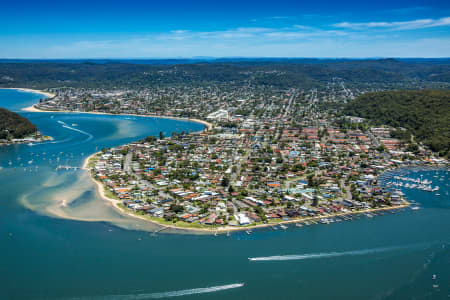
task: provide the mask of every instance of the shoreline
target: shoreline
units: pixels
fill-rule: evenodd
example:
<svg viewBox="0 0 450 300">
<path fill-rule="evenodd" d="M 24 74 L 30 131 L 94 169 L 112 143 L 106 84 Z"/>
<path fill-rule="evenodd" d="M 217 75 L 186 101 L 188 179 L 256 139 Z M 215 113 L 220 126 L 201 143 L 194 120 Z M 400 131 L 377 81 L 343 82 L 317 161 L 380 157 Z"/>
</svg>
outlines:
<svg viewBox="0 0 450 300">
<path fill-rule="evenodd" d="M 55 94 L 48 92 L 40 90 L 33 89 L 27 88 L 0 88 L 0 89 L 11 90 L 16 90 L 20 91 L 27 92 L 44 95 L 45 96 L 48 98 L 52 98 L 56 96 Z"/>
<path fill-rule="evenodd" d="M 130 212 L 126 211 L 119 206 L 120 201 L 110 198 L 105 195 L 105 186 L 94 178 L 92 177 L 88 166 L 90 159 L 100 152 L 95 152 L 85 159 L 81 168 L 87 172 L 90 178 L 96 186 L 96 189 L 100 197 L 104 200 L 108 201 L 112 206 L 120 212 L 128 216 L 144 220 L 161 227 L 164 229 L 169 228 L 191 232 L 193 231 L 193 229 L 161 224 L 160 223 L 141 216 L 138 216 Z M 101 112 L 80 112 L 64 110 L 62 111 L 56 111 L 42 110 L 36 107 L 36 103 L 28 107 L 22 108 L 22 111 L 31 112 L 58 113 L 76 113 L 91 114 L 102 115 L 125 116 L 145 117 L 154 118 L 161 118 L 184 121 L 199 123 L 205 126 L 209 131 L 213 128 L 212 124 L 204 120 L 187 118 L 166 116 L 149 115 L 127 114 L 116 114 Z M 44 91 L 25 88 L 1 88 L 4 89 L 17 90 L 45 95 L 49 98 L 55 97 L 55 95 Z M 197 229 L 196 231 L 200 230 L 203 232 L 210 231 L 210 229 Z"/>
<path fill-rule="evenodd" d="M 95 156 L 102 151 L 99 151 L 88 156 L 84 161 L 81 169 L 85 170 L 88 174 L 90 179 L 94 182 L 98 194 L 100 198 L 110 203 L 118 212 L 123 214 L 127 216 L 143 220 L 151 223 L 161 227 L 158 231 L 169 228 L 174 229 L 186 231 L 187 233 L 200 231 L 205 233 L 210 231 L 210 229 L 190 228 L 184 228 L 176 226 L 162 224 L 156 221 L 148 219 L 143 216 L 139 216 L 135 214 L 130 211 L 127 211 L 119 206 L 120 200 L 113 199 L 106 196 L 105 191 L 105 185 L 101 182 L 95 179 L 91 174 L 89 167 L 89 161 Z"/>
<path fill-rule="evenodd" d="M 311 217 L 301 218 L 297 218 L 278 222 L 253 225 L 243 227 L 239 226 L 223 226 L 216 228 L 189 228 L 173 225 L 164 224 L 146 217 L 138 215 L 119 206 L 121 201 L 106 196 L 105 191 L 106 187 L 102 182 L 95 179 L 92 175 L 89 167 L 89 163 L 92 158 L 102 151 L 99 151 L 88 156 L 84 161 L 81 168 L 87 172 L 91 180 L 95 183 L 98 194 L 102 199 L 109 202 L 113 207 L 115 209 L 121 213 L 131 217 L 140 219 L 149 222 L 158 226 L 162 229 L 173 229 L 190 233 L 196 233 L 215 234 L 256 229 L 285 224 L 301 223 L 309 221 L 319 220 L 324 218 L 337 217 L 347 215 L 361 214 L 381 211 L 385 211 L 405 208 L 410 206 L 410 203 L 405 200 L 403 204 L 395 206 L 375 208 L 371 208 L 357 211 L 350 211 Z M 36 107 L 36 104 L 22 109 L 23 111 L 32 112 L 59 113 L 81 113 L 88 114 L 126 116 L 145 117 L 162 118 L 186 121 L 196 122 L 204 125 L 208 130 L 212 130 L 212 124 L 203 120 L 183 118 L 179 117 L 161 116 L 130 114 L 116 114 L 101 112 L 82 112 L 63 110 L 59 111 L 43 110 Z M 31 89 L 21 89 L 17 88 L 16 90 L 20 90 L 28 92 L 32 92 L 54 97 L 53 94 Z"/>
<path fill-rule="evenodd" d="M 0 87 L 0 90 L 17 90 L 19 91 L 31 93 L 38 94 L 46 96 L 46 98 L 52 98 L 56 96 L 55 94 L 48 92 L 40 90 L 33 89 L 27 88 L 6 88 Z M 43 136 L 46 137 L 42 140 L 38 141 L 27 141 L 15 142 L 0 144 L 0 146 L 3 145 L 10 145 L 31 143 L 40 143 L 54 140 L 53 137 L 49 136 Z M 22 111 L 27 111 L 28 113 L 28 110 L 22 109 Z M 31 113 L 34 110 L 30 110 Z"/>
<path fill-rule="evenodd" d="M 95 114 L 99 115 L 126 116 L 144 117 L 157 118 L 162 118 L 176 120 L 194 122 L 199 123 L 205 126 L 209 131 L 213 128 L 212 124 L 204 120 L 193 118 L 174 117 L 170 116 L 150 115 L 128 114 L 117 114 L 102 112 L 85 112 L 64 110 L 56 111 L 38 109 L 35 104 L 32 105 L 21 109 L 22 111 L 31 112 L 36 112 L 59 113 L 72 113 Z M 0 89 L 11 90 L 15 90 L 32 93 L 44 95 L 48 98 L 54 98 L 56 95 L 52 93 L 40 90 L 27 88 L 0 88 Z"/>
<path fill-rule="evenodd" d="M 212 124 L 208 122 L 203 120 L 197 119 L 179 117 L 152 115 L 127 114 L 117 114 L 102 112 L 84 112 L 78 111 L 60 110 L 56 111 L 50 110 L 43 110 L 36 107 L 36 104 L 32 104 L 34 105 L 28 107 L 22 108 L 22 111 L 30 112 L 34 112 L 57 113 L 71 113 L 90 114 L 99 115 L 122 116 L 129 116 L 140 117 L 155 118 L 170 119 L 175 120 L 192 122 L 199 123 L 205 126 L 209 131 L 213 128 Z"/>
<path fill-rule="evenodd" d="M 0 143 L 0 146 L 14 145 L 29 144 L 31 143 L 33 145 L 43 143 L 49 141 L 53 141 L 54 139 L 53 137 L 49 136 L 42 136 L 45 137 L 41 140 L 30 140 L 18 141 L 14 142 Z"/>
<path fill-rule="evenodd" d="M 183 231 L 189 233 L 221 234 L 223 234 L 230 232 L 242 231 L 265 228 L 273 226 L 289 224 L 301 223 L 318 220 L 325 218 L 330 218 L 342 216 L 362 214 L 383 211 L 387 211 L 405 208 L 411 205 L 408 201 L 403 200 L 403 204 L 395 206 L 375 208 L 371 208 L 357 211 L 350 211 L 311 217 L 291 219 L 284 221 L 242 227 L 238 226 L 224 226 L 216 228 L 189 228 L 173 225 L 161 224 L 160 222 L 138 215 L 119 206 L 120 200 L 110 198 L 105 195 L 105 187 L 103 183 L 92 177 L 89 167 L 89 161 L 100 152 L 96 152 L 85 159 L 81 168 L 87 172 L 92 181 L 96 184 L 98 193 L 101 198 L 111 203 L 114 208 L 125 215 L 146 221 L 161 227 L 161 229 L 173 229 Z"/>
</svg>

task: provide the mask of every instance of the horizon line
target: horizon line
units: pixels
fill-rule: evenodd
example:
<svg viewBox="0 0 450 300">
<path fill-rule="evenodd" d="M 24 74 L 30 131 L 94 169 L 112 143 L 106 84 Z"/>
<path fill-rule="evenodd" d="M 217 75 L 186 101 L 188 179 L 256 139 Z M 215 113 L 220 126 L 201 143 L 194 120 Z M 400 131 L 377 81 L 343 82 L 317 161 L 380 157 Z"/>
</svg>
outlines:
<svg viewBox="0 0 450 300">
<path fill-rule="evenodd" d="M 54 58 L 6 58 L 0 57 L 0 60 L 180 60 L 184 59 L 191 60 L 195 59 L 199 60 L 220 59 L 316 59 L 320 60 L 323 59 L 359 59 L 357 60 L 366 59 L 432 59 L 450 59 L 450 56 L 434 57 L 399 57 L 383 56 L 353 57 L 331 57 L 326 56 L 322 57 L 290 57 L 268 56 L 202 56 L 194 56 L 192 57 L 83 57 L 75 58 L 77 57 Z"/>
</svg>

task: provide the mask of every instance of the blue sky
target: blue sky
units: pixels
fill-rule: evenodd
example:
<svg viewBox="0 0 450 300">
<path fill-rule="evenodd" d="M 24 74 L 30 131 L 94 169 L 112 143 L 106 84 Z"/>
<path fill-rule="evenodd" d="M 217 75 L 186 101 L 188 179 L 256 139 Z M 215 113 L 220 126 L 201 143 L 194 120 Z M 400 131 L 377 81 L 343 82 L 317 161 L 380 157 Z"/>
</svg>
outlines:
<svg viewBox="0 0 450 300">
<path fill-rule="evenodd" d="M 209 56 L 220 57 L 450 57 L 450 1 L 383 1 L 356 0 L 350 1 L 287 1 L 283 0 L 269 1 L 262 0 L 258 1 L 233 0 L 223 1 L 174 1 L 168 0 L 153 1 L 117 0 L 101 1 L 56 1 L 36 0 L 32 1 L 8 0 L 1 3 L 0 18 L 0 58 L 152 58 Z"/>
</svg>

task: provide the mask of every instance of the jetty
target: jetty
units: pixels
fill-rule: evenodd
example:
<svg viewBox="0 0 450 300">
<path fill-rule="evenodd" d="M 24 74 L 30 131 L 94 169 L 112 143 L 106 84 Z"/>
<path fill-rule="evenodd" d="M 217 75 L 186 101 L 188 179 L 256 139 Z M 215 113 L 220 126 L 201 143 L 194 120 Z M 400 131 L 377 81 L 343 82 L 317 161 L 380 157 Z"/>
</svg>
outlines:
<svg viewBox="0 0 450 300">
<path fill-rule="evenodd" d="M 167 226 L 165 226 L 156 230 L 150 235 L 155 236 L 156 236 L 156 235 L 164 230 L 168 229 L 169 227 Z"/>
<path fill-rule="evenodd" d="M 77 170 L 82 168 L 78 167 L 77 167 L 65 165 L 58 165 L 55 170 L 57 171 L 60 170 Z"/>
</svg>

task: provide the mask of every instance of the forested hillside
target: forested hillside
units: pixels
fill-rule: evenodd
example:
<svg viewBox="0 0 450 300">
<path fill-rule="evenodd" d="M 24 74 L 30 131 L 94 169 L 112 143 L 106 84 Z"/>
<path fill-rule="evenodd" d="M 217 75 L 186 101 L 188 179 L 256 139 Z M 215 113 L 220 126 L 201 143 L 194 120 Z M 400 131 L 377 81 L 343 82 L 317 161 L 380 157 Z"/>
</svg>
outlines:
<svg viewBox="0 0 450 300">
<path fill-rule="evenodd" d="M 347 87 L 385 89 L 449 88 L 450 61 L 410 62 L 391 59 L 369 60 L 326 60 L 304 59 L 273 59 L 261 60 L 247 60 L 197 61 L 189 64 L 185 60 L 163 61 L 97 61 L 23 61 L 19 62 L 9 61 L 0 61 L 0 87 L 15 87 L 46 88 L 63 86 L 93 88 L 141 88 L 151 86 L 198 85 L 219 85 L 224 84 L 240 86 L 249 84 L 272 86 L 278 88 L 299 88 L 306 89 L 322 87 L 335 78 L 339 78 L 345 81 Z"/>
<path fill-rule="evenodd" d="M 450 91 L 446 90 L 422 90 L 418 91 L 388 91 L 364 94 L 349 103 L 345 110 L 345 114 L 366 118 L 379 125 L 384 124 L 396 127 L 402 127 L 407 129 L 410 133 L 414 135 L 415 139 L 422 142 L 427 145 L 434 151 L 440 152 L 443 155 L 448 155 L 450 147 Z"/>
<path fill-rule="evenodd" d="M 0 108 L 0 139 L 15 138 L 22 138 L 33 133 L 37 132 L 37 127 L 27 119 L 23 117 L 18 114 L 3 108 Z"/>
</svg>

